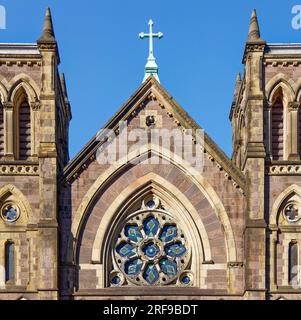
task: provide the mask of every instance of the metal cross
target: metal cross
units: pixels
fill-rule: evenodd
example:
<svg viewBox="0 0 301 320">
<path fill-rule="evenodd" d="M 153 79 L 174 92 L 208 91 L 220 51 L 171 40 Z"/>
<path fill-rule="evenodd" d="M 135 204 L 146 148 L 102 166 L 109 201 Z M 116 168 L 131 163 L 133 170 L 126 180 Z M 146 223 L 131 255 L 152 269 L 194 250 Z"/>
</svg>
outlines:
<svg viewBox="0 0 301 320">
<path fill-rule="evenodd" d="M 153 51 L 153 38 L 156 38 L 161 39 L 163 36 L 163 32 L 153 33 L 153 27 L 154 23 L 151 19 L 148 24 L 149 26 L 149 33 L 145 33 L 143 32 L 139 33 L 139 37 L 142 39 L 147 38 L 149 38 L 149 54 L 145 68 L 145 74 L 143 82 L 150 76 L 154 76 L 159 82 L 158 71 L 158 66 L 157 66 Z"/>
<path fill-rule="evenodd" d="M 163 32 L 153 33 L 153 26 L 154 24 L 152 20 L 150 19 L 148 24 L 149 26 L 149 33 L 145 33 L 143 32 L 139 33 L 139 37 L 142 39 L 147 38 L 149 38 L 149 59 L 152 58 L 154 58 L 153 51 L 153 38 L 156 38 L 161 39 L 163 36 Z"/>
</svg>

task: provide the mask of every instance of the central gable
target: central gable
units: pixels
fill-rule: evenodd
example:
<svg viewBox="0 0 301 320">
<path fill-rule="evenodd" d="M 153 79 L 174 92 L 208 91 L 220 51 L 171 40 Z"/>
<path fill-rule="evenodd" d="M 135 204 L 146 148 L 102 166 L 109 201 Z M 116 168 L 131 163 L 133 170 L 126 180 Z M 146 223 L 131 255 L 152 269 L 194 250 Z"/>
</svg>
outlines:
<svg viewBox="0 0 301 320">
<path fill-rule="evenodd" d="M 104 128 L 112 130 L 117 137 L 120 130 L 119 126 L 121 122 L 127 122 L 128 130 L 135 129 L 146 129 L 149 124 L 153 121 L 156 129 L 180 130 L 185 133 L 188 130 L 192 130 L 192 142 L 196 144 L 196 131 L 202 129 L 188 114 L 167 92 L 153 77 L 149 77 L 140 87 L 135 93 L 113 117 L 108 121 Z M 244 193 L 245 185 L 245 179 L 242 173 L 216 144 L 212 140 L 205 132 L 204 137 L 204 152 L 209 160 L 216 165 L 220 171 L 224 171 L 225 179 L 232 181 L 234 188 L 238 189 L 241 193 Z M 64 182 L 70 183 L 79 176 L 82 171 L 85 170 L 90 163 L 96 160 L 96 153 L 107 145 L 108 140 L 106 130 L 100 132 L 95 136 L 91 140 L 66 167 L 64 173 L 65 173 Z"/>
<path fill-rule="evenodd" d="M 70 163 L 65 169 L 64 183 L 60 190 L 60 223 L 68 230 L 69 236 L 62 239 L 63 261 L 79 266 L 78 283 L 79 290 L 113 289 L 118 278 L 119 290 L 123 285 L 132 290 L 130 295 L 140 295 L 136 280 L 128 278 L 117 256 L 112 257 L 112 247 L 119 247 L 120 231 L 134 223 L 134 215 L 143 221 L 149 216 L 139 216 L 147 199 L 158 199 L 162 206 L 156 218 L 162 222 L 161 227 L 166 227 L 166 223 L 160 213 L 165 214 L 175 227 L 184 232 L 185 247 L 189 256 L 183 256 L 183 264 L 178 266 L 181 271 L 165 281 L 162 277 L 161 285 L 175 286 L 185 275 L 189 275 L 192 285 L 200 289 L 210 290 L 218 287 L 226 291 L 232 289 L 227 280 L 227 274 L 234 272 L 233 266 L 241 266 L 243 259 L 243 243 L 239 240 L 244 227 L 246 203 L 244 193 L 244 179 L 238 169 L 207 135 L 203 134 L 201 153 L 197 153 L 198 142 L 197 137 L 198 130 L 202 131 L 201 127 L 183 110 L 154 78 L 150 77 L 109 121 L 104 130 L 99 132 Z M 202 157 L 202 168 L 195 166 L 176 153 L 176 147 L 181 139 L 191 147 L 193 158 Z M 165 147 L 163 139 L 153 142 L 151 129 L 161 129 L 169 133 L 173 131 L 180 132 L 179 140 L 171 134 L 169 149 Z M 124 145 L 124 131 L 120 126 L 120 122 L 126 122 L 127 144 L 125 155 L 118 153 Z M 108 163 L 99 161 L 113 149 L 118 151 L 115 159 Z M 146 137 L 145 143 L 140 143 L 141 136 Z M 144 283 L 145 279 L 141 273 L 139 279 Z M 241 268 L 236 271 L 239 276 L 243 272 Z M 186 151 L 185 147 L 181 144 L 181 151 Z"/>
</svg>

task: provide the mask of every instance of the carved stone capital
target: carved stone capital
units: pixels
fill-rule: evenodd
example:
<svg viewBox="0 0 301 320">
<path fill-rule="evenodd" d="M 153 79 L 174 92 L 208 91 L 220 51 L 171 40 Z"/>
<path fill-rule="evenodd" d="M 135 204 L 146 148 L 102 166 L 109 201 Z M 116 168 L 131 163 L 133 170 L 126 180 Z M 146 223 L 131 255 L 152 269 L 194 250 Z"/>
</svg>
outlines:
<svg viewBox="0 0 301 320">
<path fill-rule="evenodd" d="M 228 262 L 228 268 L 241 268 L 245 265 L 244 264 L 243 262 Z"/>
<path fill-rule="evenodd" d="M 4 109 L 13 109 L 13 103 L 9 101 L 4 102 L 2 104 Z"/>
<path fill-rule="evenodd" d="M 296 111 L 298 110 L 300 106 L 300 102 L 294 101 L 292 103 L 291 101 L 288 105 L 289 111 Z"/>
<path fill-rule="evenodd" d="M 31 107 L 34 111 L 36 111 L 40 110 L 41 106 L 41 105 L 40 101 L 35 101 L 30 103 Z"/>
</svg>

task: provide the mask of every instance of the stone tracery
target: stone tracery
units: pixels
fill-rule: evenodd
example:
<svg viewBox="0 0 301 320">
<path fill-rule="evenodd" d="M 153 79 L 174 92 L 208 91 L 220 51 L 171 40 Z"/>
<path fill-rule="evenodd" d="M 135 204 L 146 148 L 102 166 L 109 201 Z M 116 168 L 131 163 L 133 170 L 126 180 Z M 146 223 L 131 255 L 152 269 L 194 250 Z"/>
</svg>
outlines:
<svg viewBox="0 0 301 320">
<path fill-rule="evenodd" d="M 177 284 L 188 285 L 192 284 L 193 280 L 192 274 L 189 270 L 189 266 L 191 251 L 187 242 L 184 234 L 178 225 L 173 219 L 170 213 L 166 211 L 157 197 L 148 198 L 143 201 L 140 209 L 131 214 L 118 231 L 118 238 L 114 247 L 113 258 L 113 270 L 110 276 L 110 286 L 129 285 L 158 285 L 156 286 Z"/>
</svg>

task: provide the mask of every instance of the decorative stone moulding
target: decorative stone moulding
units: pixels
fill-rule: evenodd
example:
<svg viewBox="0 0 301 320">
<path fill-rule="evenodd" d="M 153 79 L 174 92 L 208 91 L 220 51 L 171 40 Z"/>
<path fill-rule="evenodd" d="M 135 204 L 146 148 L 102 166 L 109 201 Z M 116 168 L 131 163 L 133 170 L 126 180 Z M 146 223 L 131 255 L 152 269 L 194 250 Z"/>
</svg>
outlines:
<svg viewBox="0 0 301 320">
<path fill-rule="evenodd" d="M 301 164 L 299 165 L 273 165 L 269 167 L 266 169 L 266 173 L 270 175 L 301 175 Z"/>
<path fill-rule="evenodd" d="M 0 165 L 0 175 L 39 175 L 39 165 Z"/>
<path fill-rule="evenodd" d="M 30 67 L 36 65 L 40 66 L 42 65 L 41 61 L 37 60 L 4 60 L 0 60 L 0 66 L 2 65 L 13 66 L 11 65 L 16 65 L 21 67 L 25 65 L 30 66 Z"/>
<path fill-rule="evenodd" d="M 288 60 L 282 61 L 284 60 L 267 60 L 262 63 L 266 66 L 270 66 L 275 67 L 279 66 L 286 67 L 292 66 L 296 67 L 300 65 L 301 63 L 301 61 L 296 61 Z"/>
<path fill-rule="evenodd" d="M 228 268 L 243 268 L 244 264 L 243 262 L 229 262 L 228 264 Z"/>
</svg>

